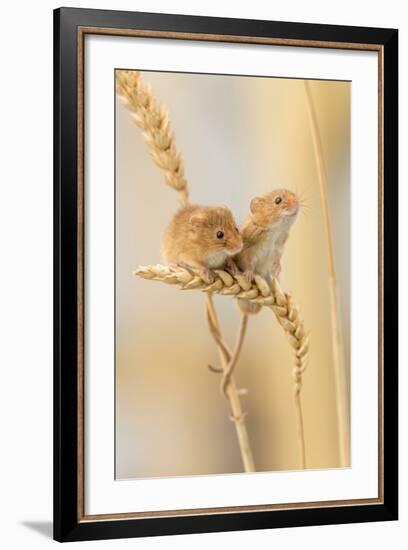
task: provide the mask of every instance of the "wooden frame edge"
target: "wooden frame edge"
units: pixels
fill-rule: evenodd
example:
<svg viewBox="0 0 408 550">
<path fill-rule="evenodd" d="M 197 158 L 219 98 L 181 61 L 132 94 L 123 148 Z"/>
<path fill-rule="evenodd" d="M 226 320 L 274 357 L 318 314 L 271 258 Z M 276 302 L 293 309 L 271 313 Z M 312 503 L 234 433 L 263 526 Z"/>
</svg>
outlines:
<svg viewBox="0 0 408 550">
<path fill-rule="evenodd" d="M 233 43 L 244 43 L 301 47 L 324 48 L 373 51 L 378 52 L 378 99 L 379 113 L 378 140 L 379 156 L 378 160 L 379 212 L 379 231 L 382 235 L 382 218 L 383 214 L 382 187 L 383 176 L 382 167 L 382 126 L 383 122 L 382 113 L 383 44 L 363 44 L 266 38 L 229 35 L 214 35 L 195 33 L 138 30 L 134 29 L 118 29 L 106 27 L 94 27 L 78 26 L 77 33 L 78 68 L 78 198 L 78 247 L 83 253 L 83 237 L 84 225 L 83 202 L 84 181 L 83 168 L 83 126 L 84 106 L 83 98 L 84 90 L 84 41 L 87 34 L 137 37 L 222 42 Z M 382 464 L 383 437 L 379 430 L 378 478 L 379 496 L 375 498 L 297 503 L 185 509 L 143 512 L 104 514 L 85 514 L 84 484 L 84 415 L 83 334 L 83 254 L 78 254 L 81 259 L 78 263 L 78 294 L 80 298 L 78 305 L 78 339 L 82 349 L 78 351 L 78 465 L 78 521 L 82 523 L 92 521 L 117 520 L 162 517 L 206 515 L 281 510 L 295 510 L 327 507 L 383 504 L 383 488 L 384 478 Z M 380 381 L 383 377 L 382 340 L 378 348 L 379 362 L 379 427 L 383 427 L 382 412 L 383 408 L 382 385 Z M 382 328 L 382 263 L 379 262 L 379 302 L 380 306 L 379 323 Z M 382 262 L 381 245 L 380 257 Z"/>
</svg>

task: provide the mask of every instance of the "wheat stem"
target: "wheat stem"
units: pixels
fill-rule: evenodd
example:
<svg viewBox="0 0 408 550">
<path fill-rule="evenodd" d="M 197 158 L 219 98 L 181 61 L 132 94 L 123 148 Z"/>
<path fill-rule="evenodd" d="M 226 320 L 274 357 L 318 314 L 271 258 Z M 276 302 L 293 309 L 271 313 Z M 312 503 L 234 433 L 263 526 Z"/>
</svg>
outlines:
<svg viewBox="0 0 408 550">
<path fill-rule="evenodd" d="M 308 113 L 317 169 L 322 206 L 327 254 L 328 273 L 330 300 L 333 363 L 336 397 L 336 406 L 339 437 L 340 463 L 343 467 L 349 465 L 349 427 L 346 420 L 347 410 L 347 394 L 341 350 L 341 342 L 338 311 L 339 311 L 332 234 L 329 210 L 327 187 L 327 176 L 319 128 L 312 94 L 309 82 L 304 79 L 304 84 L 306 96 Z"/>
<path fill-rule="evenodd" d="M 296 414 L 297 432 L 297 436 L 299 449 L 300 463 L 301 468 L 304 469 L 306 468 L 305 438 L 304 434 L 303 415 L 302 409 L 300 392 L 295 392 L 294 397 L 295 410 Z"/>
<path fill-rule="evenodd" d="M 234 423 L 236 431 L 242 460 L 245 472 L 255 472 L 254 461 L 245 421 L 245 414 L 243 411 L 234 378 L 230 375 L 226 391 L 226 396 L 229 401 L 232 415 L 231 419 Z M 231 354 L 227 347 L 219 345 L 221 340 L 222 342 L 220 325 L 213 301 L 211 292 L 206 293 L 206 303 L 207 319 L 211 333 L 215 339 L 219 352 L 221 366 L 224 374 L 227 372 L 231 359 Z"/>
</svg>

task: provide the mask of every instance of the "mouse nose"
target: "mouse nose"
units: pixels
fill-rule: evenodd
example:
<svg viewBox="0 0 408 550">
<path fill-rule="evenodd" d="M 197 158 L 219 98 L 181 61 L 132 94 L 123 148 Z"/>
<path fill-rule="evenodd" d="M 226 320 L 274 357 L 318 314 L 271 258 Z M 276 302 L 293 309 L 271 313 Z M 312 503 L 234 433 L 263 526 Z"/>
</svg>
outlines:
<svg viewBox="0 0 408 550">
<path fill-rule="evenodd" d="M 237 239 L 232 240 L 229 242 L 229 246 L 230 250 L 236 253 L 240 252 L 243 246 L 243 242 L 241 238 L 237 238 Z"/>
<path fill-rule="evenodd" d="M 294 214 L 295 213 L 299 210 L 299 202 L 297 198 L 298 197 L 291 196 L 288 202 L 290 207 Z"/>
</svg>

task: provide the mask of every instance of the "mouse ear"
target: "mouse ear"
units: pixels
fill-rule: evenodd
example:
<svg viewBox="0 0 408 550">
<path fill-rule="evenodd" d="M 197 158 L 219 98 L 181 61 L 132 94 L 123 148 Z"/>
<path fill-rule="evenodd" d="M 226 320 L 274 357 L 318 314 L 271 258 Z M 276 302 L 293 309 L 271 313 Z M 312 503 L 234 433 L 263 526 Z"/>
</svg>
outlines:
<svg viewBox="0 0 408 550">
<path fill-rule="evenodd" d="M 201 228 L 203 224 L 203 219 L 201 218 L 197 215 L 192 215 L 194 216 L 191 216 L 189 221 L 194 230 Z"/>
<path fill-rule="evenodd" d="M 256 197 L 252 199 L 250 203 L 250 212 L 254 214 L 259 208 L 262 204 L 263 203 L 263 199 L 260 197 Z"/>
</svg>

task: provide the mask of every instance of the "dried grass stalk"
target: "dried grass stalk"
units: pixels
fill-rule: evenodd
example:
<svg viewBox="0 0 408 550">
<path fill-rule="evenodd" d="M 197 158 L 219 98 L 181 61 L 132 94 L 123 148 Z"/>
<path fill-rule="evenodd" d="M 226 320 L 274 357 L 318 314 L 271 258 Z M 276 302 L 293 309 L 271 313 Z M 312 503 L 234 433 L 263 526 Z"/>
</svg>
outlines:
<svg viewBox="0 0 408 550">
<path fill-rule="evenodd" d="M 183 290 L 200 290 L 210 294 L 214 293 L 232 296 L 236 298 L 243 298 L 271 309 L 287 335 L 294 354 L 294 367 L 292 372 L 294 381 L 294 397 L 297 420 L 297 426 L 300 460 L 301 468 L 306 468 L 304 426 L 300 395 L 302 384 L 302 377 L 307 365 L 309 346 L 309 338 L 306 332 L 297 306 L 290 295 L 282 291 L 277 279 L 273 279 L 271 286 L 260 275 L 255 275 L 255 281 L 251 283 L 241 274 L 234 275 L 222 270 L 214 270 L 215 279 L 213 283 L 207 284 L 198 273 L 183 268 L 158 265 L 140 266 L 133 274 L 146 279 L 159 281 L 169 284 L 177 285 Z M 231 358 L 231 354 L 216 329 L 212 327 L 212 333 L 218 345 L 222 359 L 224 374 L 228 366 L 228 362 Z M 234 387 L 230 378 L 227 388 L 227 396 L 230 388 Z"/>
</svg>

